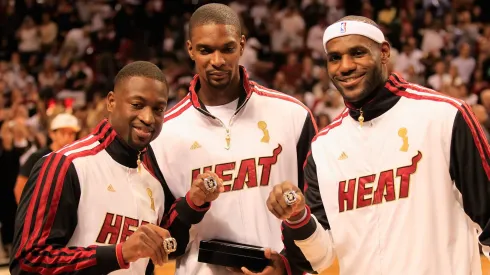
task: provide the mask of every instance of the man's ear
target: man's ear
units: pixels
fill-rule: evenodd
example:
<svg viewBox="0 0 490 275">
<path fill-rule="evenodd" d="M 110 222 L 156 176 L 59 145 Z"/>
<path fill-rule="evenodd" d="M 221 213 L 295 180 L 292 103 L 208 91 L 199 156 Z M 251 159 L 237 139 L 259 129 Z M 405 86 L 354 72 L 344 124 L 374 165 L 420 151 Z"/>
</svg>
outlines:
<svg viewBox="0 0 490 275">
<path fill-rule="evenodd" d="M 383 42 L 381 45 L 380 49 L 381 51 L 381 63 L 384 64 L 388 64 L 389 60 L 390 60 L 391 48 L 389 43 L 387 42 Z"/>
<path fill-rule="evenodd" d="M 194 55 L 192 49 L 192 44 L 190 40 L 187 40 L 186 45 L 187 43 L 187 50 L 190 57 L 194 62 Z"/>
<path fill-rule="evenodd" d="M 116 104 L 115 99 L 115 93 L 112 91 L 110 91 L 107 96 L 106 100 L 107 106 L 107 110 L 112 113 L 114 109 Z"/>
<path fill-rule="evenodd" d="M 244 35 L 242 35 L 240 41 L 240 56 L 244 55 L 243 54 L 246 41 L 246 39 Z"/>
</svg>

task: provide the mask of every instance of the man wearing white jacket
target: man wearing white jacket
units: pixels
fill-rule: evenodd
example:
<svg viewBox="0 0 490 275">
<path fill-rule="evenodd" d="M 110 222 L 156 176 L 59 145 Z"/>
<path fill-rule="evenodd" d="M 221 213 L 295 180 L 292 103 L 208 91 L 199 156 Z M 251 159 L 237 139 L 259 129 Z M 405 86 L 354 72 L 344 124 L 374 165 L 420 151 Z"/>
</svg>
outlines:
<svg viewBox="0 0 490 275">
<path fill-rule="evenodd" d="M 267 203 L 272 213 L 282 221 L 288 271 L 323 272 L 338 257 L 341 275 L 408 274 L 481 274 L 478 240 L 488 256 L 490 241 L 490 146 L 470 107 L 464 102 L 406 81 L 396 74 L 388 74 L 386 66 L 389 61 L 390 46 L 375 23 L 365 17 L 348 16 L 326 28 L 323 40 L 327 54 L 329 76 L 344 98 L 347 109 L 313 139 L 304 174 L 308 188 L 303 196 L 298 188 L 287 182 L 274 186 Z M 298 194 L 297 202 L 290 207 L 286 203 L 282 193 L 292 190 Z"/>
</svg>

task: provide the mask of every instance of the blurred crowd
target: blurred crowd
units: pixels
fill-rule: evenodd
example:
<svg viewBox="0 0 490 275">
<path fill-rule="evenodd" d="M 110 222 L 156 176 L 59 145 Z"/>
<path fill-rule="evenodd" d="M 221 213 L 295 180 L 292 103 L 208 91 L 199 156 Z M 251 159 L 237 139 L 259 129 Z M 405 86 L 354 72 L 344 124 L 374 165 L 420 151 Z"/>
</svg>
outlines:
<svg viewBox="0 0 490 275">
<path fill-rule="evenodd" d="M 187 94 L 189 82 L 194 74 L 193 65 L 186 52 L 186 41 L 188 37 L 188 18 L 199 5 L 211 2 L 227 3 L 241 15 L 244 35 L 248 38 L 245 50 L 240 62 L 247 70 L 252 79 L 271 88 L 293 96 L 305 103 L 316 114 L 319 127 L 327 126 L 345 107 L 340 95 L 330 81 L 326 72 L 322 39 L 325 27 L 346 15 L 363 15 L 377 22 L 392 46 L 390 70 L 398 72 L 406 79 L 468 102 L 486 131 L 490 126 L 490 14 L 482 12 L 490 8 L 490 1 L 486 0 L 241 0 L 228 1 L 160 0 L 0 0 L 0 132 L 0 199 L 2 206 L 0 213 L 1 234 L 4 249 L 0 249 L 0 262 L 7 256 L 13 233 L 13 223 L 19 192 L 14 193 L 14 187 L 26 181 L 34 161 L 79 137 L 86 135 L 105 115 L 105 95 L 111 90 L 114 76 L 121 67 L 134 60 L 149 60 L 161 67 L 170 85 L 170 108 Z"/>
</svg>

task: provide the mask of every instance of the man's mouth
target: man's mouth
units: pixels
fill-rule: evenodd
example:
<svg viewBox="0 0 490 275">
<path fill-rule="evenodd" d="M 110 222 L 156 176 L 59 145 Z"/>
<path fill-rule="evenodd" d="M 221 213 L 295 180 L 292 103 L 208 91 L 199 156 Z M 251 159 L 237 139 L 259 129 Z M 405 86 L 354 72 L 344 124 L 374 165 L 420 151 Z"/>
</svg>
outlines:
<svg viewBox="0 0 490 275">
<path fill-rule="evenodd" d="M 150 138 L 153 132 L 152 128 L 146 127 L 133 126 L 133 128 L 136 133 L 139 137 L 146 138 Z"/>
<path fill-rule="evenodd" d="M 210 72 L 209 74 L 211 78 L 220 79 L 224 78 L 224 77 L 228 76 L 229 73 L 224 71 L 212 71 L 214 72 Z"/>
<path fill-rule="evenodd" d="M 348 88 L 355 86 L 364 78 L 365 74 L 365 73 L 360 75 L 349 77 L 337 78 L 337 79 L 341 84 L 343 87 Z"/>
</svg>

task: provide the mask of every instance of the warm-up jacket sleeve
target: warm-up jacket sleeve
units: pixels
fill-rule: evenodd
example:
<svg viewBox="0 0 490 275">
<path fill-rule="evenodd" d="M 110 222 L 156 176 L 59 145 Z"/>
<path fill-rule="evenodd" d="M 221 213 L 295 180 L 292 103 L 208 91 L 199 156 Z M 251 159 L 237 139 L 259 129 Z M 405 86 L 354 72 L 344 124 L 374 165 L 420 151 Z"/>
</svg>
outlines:
<svg viewBox="0 0 490 275">
<path fill-rule="evenodd" d="M 464 103 L 462 111 L 458 112 L 455 118 L 452 131 L 450 155 L 450 174 L 457 188 L 461 192 L 464 210 L 469 217 L 477 226 L 480 233 L 479 240 L 483 247 L 483 250 L 488 257 L 490 250 L 490 149 L 489 142 L 486 138 L 479 123 L 473 115 L 470 108 Z"/>
<path fill-rule="evenodd" d="M 304 174 L 304 167 L 306 163 L 307 156 L 309 152 L 311 143 L 312 140 L 317 133 L 318 132 L 317 125 L 315 120 L 312 116 L 311 112 L 308 112 L 303 126 L 302 131 L 296 146 L 297 155 L 298 177 L 298 186 L 301 190 L 305 190 L 304 181 L 305 181 Z"/>
<path fill-rule="evenodd" d="M 77 211 L 80 194 L 80 185 L 76 170 L 70 160 L 63 155 L 53 153 L 41 159 L 35 164 L 22 194 L 15 220 L 15 234 L 9 272 L 13 275 L 28 274 L 74 274 L 78 275 L 105 274 L 128 266 L 122 262 L 121 245 L 78 247 L 66 247 L 77 225 Z"/>
<path fill-rule="evenodd" d="M 321 198 L 319 189 L 315 162 L 312 155 L 308 154 L 307 160 L 304 171 L 307 187 L 305 191 L 305 196 L 307 207 L 306 217 L 294 224 L 284 221 L 282 225 L 283 240 L 285 248 L 281 253 L 286 266 L 286 271 L 288 275 L 298 275 L 304 272 L 313 273 L 320 273 L 331 265 L 335 257 L 332 238 L 330 232 L 330 228 Z"/>
<path fill-rule="evenodd" d="M 170 258 L 175 258 L 184 254 L 189 240 L 189 231 L 192 225 L 199 223 L 203 218 L 205 214 L 210 207 L 210 203 L 207 203 L 200 207 L 194 205 L 187 195 L 176 199 L 172 194 L 166 183 L 165 178 L 158 166 L 154 153 L 151 148 L 150 148 L 144 158 L 144 162 L 147 167 L 151 167 L 152 172 L 161 182 L 164 190 L 165 198 L 165 210 L 160 225 L 161 226 L 169 231 L 172 237 L 176 239 L 177 243 L 177 250 L 169 255 Z"/>
</svg>

